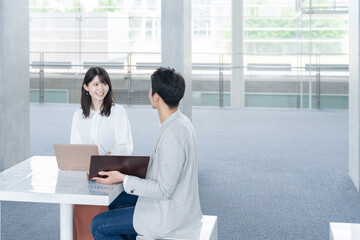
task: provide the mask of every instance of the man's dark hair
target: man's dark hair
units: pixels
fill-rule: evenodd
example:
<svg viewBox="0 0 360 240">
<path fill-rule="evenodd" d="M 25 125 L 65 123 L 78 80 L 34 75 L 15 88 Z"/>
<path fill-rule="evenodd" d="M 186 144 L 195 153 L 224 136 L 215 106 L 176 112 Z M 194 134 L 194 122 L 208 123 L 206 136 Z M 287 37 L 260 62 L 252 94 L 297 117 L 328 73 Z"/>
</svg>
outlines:
<svg viewBox="0 0 360 240">
<path fill-rule="evenodd" d="M 168 68 L 160 67 L 151 75 L 151 79 L 152 95 L 156 93 L 160 96 L 170 109 L 178 107 L 180 100 L 184 97 L 185 87 L 186 87 L 184 78 L 178 73 L 176 73 L 174 69 Z"/>
<path fill-rule="evenodd" d="M 91 67 L 85 74 L 81 90 L 81 107 L 83 111 L 83 115 L 84 115 L 86 119 L 90 114 L 90 110 L 92 102 L 91 96 L 88 93 L 83 86 L 85 84 L 87 87 L 91 81 L 97 76 L 98 76 L 100 81 L 105 84 L 109 86 L 109 90 L 107 94 L 104 99 L 101 107 L 102 107 L 100 114 L 107 117 L 110 115 L 112 106 L 115 102 L 113 94 L 111 81 L 109 76 L 107 72 L 104 68 L 95 66 L 96 67 Z"/>
</svg>

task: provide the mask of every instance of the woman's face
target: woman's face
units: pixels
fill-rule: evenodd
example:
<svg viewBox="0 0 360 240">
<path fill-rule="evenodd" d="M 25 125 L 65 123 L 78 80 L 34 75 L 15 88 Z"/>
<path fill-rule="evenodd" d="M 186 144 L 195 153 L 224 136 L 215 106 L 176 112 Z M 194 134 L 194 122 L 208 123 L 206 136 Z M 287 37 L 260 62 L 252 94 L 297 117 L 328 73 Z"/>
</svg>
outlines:
<svg viewBox="0 0 360 240">
<path fill-rule="evenodd" d="M 84 84 L 83 87 L 84 87 L 86 91 L 88 91 L 91 97 L 93 102 L 95 101 L 99 102 L 100 101 L 102 102 L 107 94 L 109 90 L 109 85 L 101 82 L 98 76 L 95 76 L 94 78 L 88 85 Z"/>
</svg>

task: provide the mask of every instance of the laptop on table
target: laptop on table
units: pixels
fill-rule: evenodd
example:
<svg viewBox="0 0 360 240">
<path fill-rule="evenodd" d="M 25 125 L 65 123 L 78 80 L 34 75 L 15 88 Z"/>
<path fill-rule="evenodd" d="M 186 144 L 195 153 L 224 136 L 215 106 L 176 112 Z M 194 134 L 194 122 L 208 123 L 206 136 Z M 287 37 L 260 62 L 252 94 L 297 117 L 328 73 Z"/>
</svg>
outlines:
<svg viewBox="0 0 360 240">
<path fill-rule="evenodd" d="M 61 170 L 74 170 L 89 171 L 90 161 L 91 156 L 99 154 L 97 145 L 91 144 L 53 144 L 58 167 Z"/>
</svg>

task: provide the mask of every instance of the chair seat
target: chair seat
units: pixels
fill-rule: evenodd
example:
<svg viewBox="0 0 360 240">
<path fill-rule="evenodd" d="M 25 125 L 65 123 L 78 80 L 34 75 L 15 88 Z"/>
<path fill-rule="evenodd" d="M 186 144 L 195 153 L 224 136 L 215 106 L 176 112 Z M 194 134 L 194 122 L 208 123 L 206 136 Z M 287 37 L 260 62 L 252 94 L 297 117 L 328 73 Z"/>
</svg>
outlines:
<svg viewBox="0 0 360 240">
<path fill-rule="evenodd" d="M 216 240 L 218 239 L 217 220 L 217 216 L 215 216 L 203 215 L 202 222 L 202 226 L 200 235 L 199 240 Z M 155 238 L 144 236 L 139 236 L 141 235 L 137 236 L 136 240 L 184 240 L 186 239 L 171 238 L 153 239 Z"/>
</svg>

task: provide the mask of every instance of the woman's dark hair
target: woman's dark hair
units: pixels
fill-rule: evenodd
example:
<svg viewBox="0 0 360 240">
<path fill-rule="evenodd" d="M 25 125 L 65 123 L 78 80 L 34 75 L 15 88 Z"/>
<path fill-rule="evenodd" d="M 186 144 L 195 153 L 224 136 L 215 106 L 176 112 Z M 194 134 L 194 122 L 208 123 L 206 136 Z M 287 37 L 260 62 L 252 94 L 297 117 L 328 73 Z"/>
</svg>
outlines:
<svg viewBox="0 0 360 240">
<path fill-rule="evenodd" d="M 185 87 L 186 87 L 184 78 L 178 73 L 176 73 L 174 69 L 168 68 L 160 67 L 151 75 L 151 79 L 152 95 L 156 93 L 160 96 L 170 109 L 174 108 L 178 106 L 180 101 L 183 97 L 185 92 Z"/>
<path fill-rule="evenodd" d="M 109 90 L 103 101 L 102 106 L 102 108 L 100 114 L 103 116 L 109 116 L 111 112 L 111 107 L 115 102 L 112 89 L 111 81 L 109 76 L 105 69 L 101 67 L 91 67 L 85 74 L 81 90 L 81 107 L 85 118 L 89 117 L 90 113 L 90 109 L 92 104 L 92 100 L 90 94 L 85 90 L 84 85 L 84 83 L 87 87 L 91 81 L 97 76 L 98 76 L 100 81 L 105 84 L 109 86 Z"/>
</svg>

